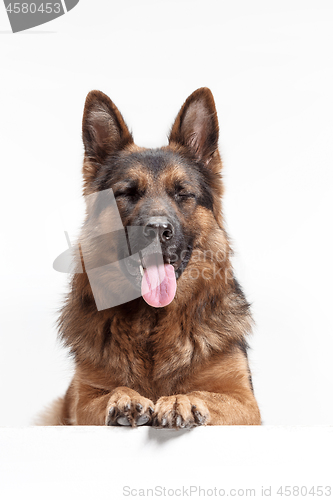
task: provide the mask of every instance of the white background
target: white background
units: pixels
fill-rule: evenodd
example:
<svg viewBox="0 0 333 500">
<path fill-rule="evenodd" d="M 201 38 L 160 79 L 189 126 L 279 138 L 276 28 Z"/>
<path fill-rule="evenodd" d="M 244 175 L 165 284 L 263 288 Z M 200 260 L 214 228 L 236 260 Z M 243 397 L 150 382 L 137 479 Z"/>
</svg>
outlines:
<svg viewBox="0 0 333 500">
<path fill-rule="evenodd" d="M 51 265 L 61 245 L 66 249 L 66 240 L 52 218 L 52 213 L 81 195 L 81 123 L 84 100 L 88 91 L 96 88 L 108 94 L 120 109 L 133 132 L 137 144 L 152 148 L 166 143 L 166 136 L 182 103 L 191 92 L 202 86 L 210 87 L 215 97 L 221 129 L 220 141 L 226 189 L 224 208 L 228 231 L 233 241 L 236 273 L 253 307 L 256 326 L 251 342 L 250 357 L 255 391 L 265 424 L 333 424 L 332 301 L 333 62 L 333 7 L 331 1 L 194 1 L 81 1 L 77 7 L 63 17 L 24 33 L 12 34 L 4 7 L 0 4 L 0 140 L 1 150 L 0 369 L 1 401 L 0 426 L 28 425 L 41 408 L 66 390 L 71 376 L 71 366 L 66 353 L 56 342 L 55 323 L 68 278 L 54 271 Z"/>
<path fill-rule="evenodd" d="M 187 492 L 181 497 L 200 499 L 209 497 L 218 498 L 261 498 L 267 496 L 274 500 L 284 498 L 298 486 L 299 492 L 289 498 L 308 499 L 318 498 L 321 493 L 304 496 L 306 492 L 322 490 L 322 499 L 331 498 L 333 492 L 331 453 L 333 442 L 333 429 L 327 427 L 233 426 L 203 427 L 191 430 L 161 430 L 143 426 L 139 428 L 61 426 L 55 427 L 33 427 L 21 429 L 0 429 L 0 444 L 3 451 L 0 455 L 0 470 L 2 474 L 0 485 L 1 498 L 5 500 L 88 500 L 99 498 L 110 500 L 120 500 L 124 498 L 143 498 L 140 489 L 146 491 L 145 498 L 180 498 L 179 491 L 184 487 Z M 156 487 L 165 488 L 165 494 L 152 495 L 151 490 Z M 249 493 L 246 489 L 255 489 L 256 495 Z M 286 495 L 277 494 L 281 487 Z M 271 496 L 267 490 L 271 487 Z M 331 484 L 331 495 L 328 488 Z"/>
</svg>

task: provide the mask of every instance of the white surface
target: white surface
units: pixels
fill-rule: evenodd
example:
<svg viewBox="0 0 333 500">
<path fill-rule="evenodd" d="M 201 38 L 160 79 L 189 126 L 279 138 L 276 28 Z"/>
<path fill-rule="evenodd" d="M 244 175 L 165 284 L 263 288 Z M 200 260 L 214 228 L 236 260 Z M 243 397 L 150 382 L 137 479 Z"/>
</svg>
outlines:
<svg viewBox="0 0 333 500">
<path fill-rule="evenodd" d="M 233 496 L 231 490 L 255 489 L 255 498 L 262 497 L 262 486 L 266 490 L 271 486 L 271 499 L 285 498 L 276 494 L 280 486 L 304 486 L 308 488 L 332 485 L 332 464 L 333 428 L 316 427 L 230 427 L 198 428 L 191 431 L 156 430 L 149 428 L 130 429 L 100 427 L 0 429 L 0 497 L 5 500 L 32 499 L 82 499 L 105 498 L 119 500 L 126 497 L 123 493 L 133 490 L 129 498 L 139 497 L 139 489 L 166 488 L 166 491 L 194 487 L 207 491 L 224 489 L 227 496 Z M 202 498 L 204 493 L 192 490 L 191 498 Z M 251 496 L 240 493 L 235 498 Z M 152 498 L 152 494 L 146 493 L 146 497 Z M 317 498 L 308 494 L 307 498 Z"/>
<path fill-rule="evenodd" d="M 265 424 L 329 424 L 333 422 L 332 291 L 333 69 L 332 1 L 194 1 L 106 1 L 90 2 L 81 0 L 77 7 L 65 16 L 29 32 L 12 35 L 4 8 L 0 5 L 0 49 L 1 53 L 0 108 L 1 174 L 0 345 L 1 425 L 27 425 L 43 406 L 65 391 L 70 379 L 70 365 L 64 352 L 56 345 L 54 324 L 67 278 L 53 271 L 52 262 L 59 252 L 56 244 L 50 251 L 44 227 L 53 230 L 52 211 L 78 197 L 81 191 L 81 123 L 84 100 L 88 91 L 96 87 L 111 96 L 124 115 L 139 145 L 156 146 L 166 144 L 166 135 L 184 99 L 199 86 L 209 86 L 214 94 L 219 115 L 226 190 L 224 206 L 228 229 L 236 250 L 235 265 L 238 277 L 251 303 L 257 325 L 252 340 L 251 364 L 255 389 Z M 110 444 L 110 460 L 104 471 L 111 470 L 118 453 Z M 66 249 L 65 238 L 54 225 L 54 231 Z"/>
</svg>

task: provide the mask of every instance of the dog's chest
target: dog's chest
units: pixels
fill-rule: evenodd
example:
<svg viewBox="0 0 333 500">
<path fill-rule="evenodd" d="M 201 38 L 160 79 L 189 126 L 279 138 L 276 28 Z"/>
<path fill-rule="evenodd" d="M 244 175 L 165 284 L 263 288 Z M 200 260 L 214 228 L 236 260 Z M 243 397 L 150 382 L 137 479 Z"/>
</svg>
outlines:
<svg viewBox="0 0 333 500">
<path fill-rule="evenodd" d="M 203 337 L 199 338 L 198 333 L 181 321 L 171 321 L 167 318 L 156 323 L 147 320 L 138 322 L 114 321 L 111 327 L 111 336 L 107 351 L 108 364 L 113 374 L 117 374 L 117 383 L 126 386 L 136 389 L 141 388 L 145 393 L 156 392 L 172 392 L 179 381 L 186 378 L 197 362 L 207 356 L 209 351 L 207 343 Z"/>
</svg>

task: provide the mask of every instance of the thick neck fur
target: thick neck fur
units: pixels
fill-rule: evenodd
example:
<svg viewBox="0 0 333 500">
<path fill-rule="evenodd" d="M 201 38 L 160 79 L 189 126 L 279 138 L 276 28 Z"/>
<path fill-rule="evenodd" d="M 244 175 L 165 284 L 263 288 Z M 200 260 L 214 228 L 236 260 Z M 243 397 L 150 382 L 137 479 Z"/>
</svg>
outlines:
<svg viewBox="0 0 333 500">
<path fill-rule="evenodd" d="M 222 263 L 213 259 L 203 262 L 190 262 L 179 282 L 176 296 L 173 302 L 165 308 L 155 309 L 147 305 L 141 297 L 124 305 L 101 311 L 97 311 L 86 273 L 73 275 L 72 287 L 59 319 L 60 335 L 65 344 L 71 349 L 83 380 L 102 389 L 108 390 L 113 385 L 130 387 L 152 397 L 156 394 L 172 392 L 179 389 L 181 385 L 198 366 L 214 356 L 226 354 L 235 347 L 246 345 L 244 338 L 251 328 L 251 319 L 247 303 L 232 274 L 229 259 Z M 193 267 L 202 271 L 205 265 L 205 272 L 194 281 L 188 277 Z M 209 279 L 210 287 L 204 282 Z"/>
</svg>

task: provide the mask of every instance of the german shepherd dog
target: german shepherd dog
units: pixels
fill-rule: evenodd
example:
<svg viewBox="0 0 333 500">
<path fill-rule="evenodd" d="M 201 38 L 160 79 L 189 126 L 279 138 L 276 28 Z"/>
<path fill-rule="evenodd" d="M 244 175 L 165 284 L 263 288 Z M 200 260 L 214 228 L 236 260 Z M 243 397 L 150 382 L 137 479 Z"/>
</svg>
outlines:
<svg viewBox="0 0 333 500">
<path fill-rule="evenodd" d="M 159 428 L 188 428 L 204 425 L 260 425 L 261 418 L 253 390 L 247 355 L 247 336 L 250 332 L 252 321 L 248 303 L 234 275 L 230 260 L 231 250 L 223 221 L 221 199 L 223 192 L 221 173 L 222 164 L 218 150 L 219 125 L 213 96 L 209 88 L 199 88 L 187 98 L 173 124 L 167 146 L 156 149 L 147 149 L 136 146 L 122 116 L 112 101 L 103 92 L 91 91 L 86 98 L 83 120 L 83 140 L 85 152 L 83 172 L 85 197 L 111 188 L 125 231 L 133 226 L 142 228 L 145 235 L 153 233 L 159 241 L 163 257 L 160 263 L 148 259 L 137 266 L 135 278 L 142 286 L 142 293 L 126 303 L 98 310 L 86 267 L 88 261 L 80 255 L 83 272 L 73 273 L 70 290 L 59 319 L 60 338 L 69 348 L 75 362 L 75 374 L 65 396 L 54 403 L 43 421 L 47 425 L 123 425 L 132 426 L 149 425 Z M 82 228 L 83 239 L 92 229 L 91 217 L 87 217 Z M 162 273 L 164 279 L 151 286 Z M 103 218 L 103 213 L 97 211 L 94 216 Z M 117 293 L 117 285 L 110 283 L 111 288 Z"/>
</svg>

